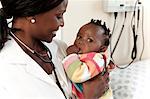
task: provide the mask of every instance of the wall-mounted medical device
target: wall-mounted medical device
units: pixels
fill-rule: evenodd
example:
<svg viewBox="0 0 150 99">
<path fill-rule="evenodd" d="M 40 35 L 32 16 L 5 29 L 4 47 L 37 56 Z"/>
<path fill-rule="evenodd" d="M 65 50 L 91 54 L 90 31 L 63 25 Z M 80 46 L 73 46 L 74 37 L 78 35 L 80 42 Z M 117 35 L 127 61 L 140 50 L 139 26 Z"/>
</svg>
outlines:
<svg viewBox="0 0 150 99">
<path fill-rule="evenodd" d="M 104 12 L 123 12 L 127 11 L 125 12 L 129 11 L 133 11 L 137 9 L 137 8 L 142 6 L 141 5 L 138 1 L 140 0 L 103 0 L 103 6 Z"/>
</svg>

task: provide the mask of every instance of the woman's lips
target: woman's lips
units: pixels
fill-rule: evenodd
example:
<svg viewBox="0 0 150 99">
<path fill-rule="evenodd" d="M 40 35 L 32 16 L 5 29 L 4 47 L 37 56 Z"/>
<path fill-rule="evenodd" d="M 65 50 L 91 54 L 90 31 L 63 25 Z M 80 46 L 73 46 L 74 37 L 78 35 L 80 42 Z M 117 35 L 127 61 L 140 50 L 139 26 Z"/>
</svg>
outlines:
<svg viewBox="0 0 150 99">
<path fill-rule="evenodd" d="M 57 36 L 55 35 L 57 34 L 53 34 L 53 37 Z"/>
<path fill-rule="evenodd" d="M 52 31 L 52 36 L 55 37 L 56 35 L 56 31 L 54 31 L 53 33 Z"/>
</svg>

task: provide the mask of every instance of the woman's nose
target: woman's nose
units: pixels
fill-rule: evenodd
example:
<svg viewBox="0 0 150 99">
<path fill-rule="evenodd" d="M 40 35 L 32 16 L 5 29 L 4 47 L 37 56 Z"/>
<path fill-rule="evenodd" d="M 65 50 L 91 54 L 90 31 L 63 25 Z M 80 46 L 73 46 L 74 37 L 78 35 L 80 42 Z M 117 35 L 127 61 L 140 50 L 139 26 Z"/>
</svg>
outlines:
<svg viewBox="0 0 150 99">
<path fill-rule="evenodd" d="M 64 19 L 62 18 L 60 22 L 60 26 L 63 27 L 64 25 Z"/>
</svg>

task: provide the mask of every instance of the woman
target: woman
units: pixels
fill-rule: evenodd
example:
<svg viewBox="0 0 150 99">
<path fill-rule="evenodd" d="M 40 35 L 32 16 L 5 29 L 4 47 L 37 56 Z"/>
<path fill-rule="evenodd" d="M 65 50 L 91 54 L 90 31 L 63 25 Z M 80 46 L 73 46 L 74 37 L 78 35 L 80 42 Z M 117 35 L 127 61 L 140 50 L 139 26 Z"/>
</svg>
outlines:
<svg viewBox="0 0 150 99">
<path fill-rule="evenodd" d="M 64 25 L 63 15 L 66 10 L 67 5 L 68 1 L 66 0 L 7 0 L 1 0 L 3 8 L 1 9 L 0 18 L 1 27 L 0 36 L 0 80 L 1 78 L 0 85 L 0 97 L 3 97 L 3 99 L 9 96 L 12 98 L 19 99 L 27 98 L 27 99 L 31 98 L 54 99 L 63 99 L 67 98 L 68 99 L 72 97 L 71 88 L 70 83 L 66 77 L 61 62 L 65 55 L 66 45 L 60 41 L 52 40 L 56 36 L 55 32 Z M 99 82 L 94 84 L 96 89 L 100 85 L 99 89 L 102 88 L 107 87 L 107 83 L 100 87 L 101 80 L 100 82 L 101 77 L 97 77 L 96 80 Z M 88 81 L 83 87 L 88 89 L 84 91 L 85 94 L 89 92 L 90 88 L 89 86 L 93 84 Z M 9 19 L 12 18 L 12 27 L 8 29 L 8 25 L 6 19 Z M 96 91 L 94 94 L 99 95 L 106 90 L 102 90 L 100 91 Z M 105 79 L 104 81 L 107 81 L 107 77 Z"/>
</svg>

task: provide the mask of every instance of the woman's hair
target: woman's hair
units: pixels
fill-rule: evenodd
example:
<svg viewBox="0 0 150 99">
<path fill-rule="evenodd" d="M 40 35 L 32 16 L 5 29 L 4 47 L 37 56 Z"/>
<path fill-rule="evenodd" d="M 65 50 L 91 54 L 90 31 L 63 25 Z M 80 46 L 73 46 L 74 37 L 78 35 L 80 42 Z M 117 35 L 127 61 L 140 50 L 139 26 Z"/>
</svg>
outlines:
<svg viewBox="0 0 150 99">
<path fill-rule="evenodd" d="M 103 25 L 101 22 L 103 22 L 101 20 L 97 20 L 91 19 L 91 22 L 90 23 L 94 24 L 101 27 L 103 30 L 104 28 L 104 32 L 103 36 L 104 34 L 103 44 L 106 46 L 110 45 L 109 44 L 111 35 L 110 32 L 109 28 L 106 27 L 106 23 L 104 21 Z"/>
<path fill-rule="evenodd" d="M 0 48 L 1 50 L 4 45 L 4 44 L 7 40 L 7 36 L 9 32 L 8 24 L 7 23 L 6 19 L 21 17 L 27 17 L 36 15 L 42 13 L 46 12 L 56 7 L 63 1 L 65 0 L 1 0 L 2 8 L 0 10 Z"/>
</svg>

